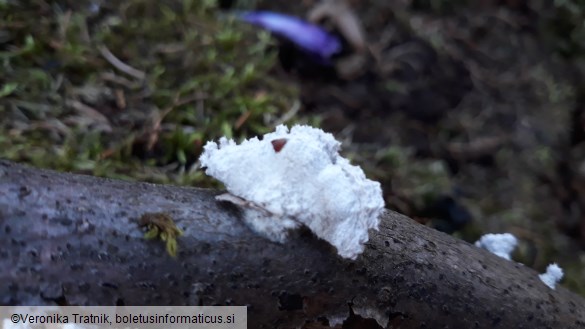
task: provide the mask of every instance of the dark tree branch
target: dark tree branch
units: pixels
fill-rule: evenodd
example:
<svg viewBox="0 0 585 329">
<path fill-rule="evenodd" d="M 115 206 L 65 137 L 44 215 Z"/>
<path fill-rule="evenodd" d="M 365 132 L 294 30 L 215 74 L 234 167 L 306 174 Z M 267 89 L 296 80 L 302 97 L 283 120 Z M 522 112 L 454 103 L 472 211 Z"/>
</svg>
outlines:
<svg viewBox="0 0 585 329">
<path fill-rule="evenodd" d="M 501 259 L 472 245 L 418 224 L 406 217 L 389 211 L 383 215 L 380 231 L 373 231 L 365 252 L 355 261 L 342 260 L 328 244 L 303 231 L 294 234 L 286 244 L 278 245 L 258 236 L 241 223 L 237 209 L 214 200 L 215 191 L 112 180 L 36 169 L 0 160 L 0 304 L 142 305 L 248 305 L 249 328 L 326 328 L 324 319 L 346 321 L 343 328 L 434 328 L 438 327 L 461 328 L 585 328 L 585 300 L 561 287 L 552 291 L 539 280 L 535 271 L 522 265 Z M 150 212 L 164 212 L 172 216 L 185 233 L 179 240 L 179 254 L 175 260 L 167 254 L 163 244 L 145 240 L 137 222 L 141 215 Z"/>
</svg>

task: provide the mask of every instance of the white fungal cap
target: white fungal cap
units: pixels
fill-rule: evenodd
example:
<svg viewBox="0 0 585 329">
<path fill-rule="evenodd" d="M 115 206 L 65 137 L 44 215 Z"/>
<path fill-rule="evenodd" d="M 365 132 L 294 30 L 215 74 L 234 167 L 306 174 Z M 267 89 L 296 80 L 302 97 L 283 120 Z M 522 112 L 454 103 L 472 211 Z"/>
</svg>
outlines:
<svg viewBox="0 0 585 329">
<path fill-rule="evenodd" d="M 341 256 L 354 259 L 363 251 L 363 245 L 368 239 L 368 229 L 378 227 L 378 218 L 384 207 L 381 187 L 379 183 L 367 179 L 361 168 L 352 165 L 339 155 L 340 142 L 336 141 L 332 135 L 321 130 L 307 126 L 295 126 L 290 129 L 283 125 L 279 125 L 275 132 L 264 135 L 262 139 L 252 138 L 238 145 L 232 140 L 221 138 L 219 144 L 208 142 L 200 159 L 202 165 L 207 167 L 206 173 L 223 182 L 229 192 L 243 201 L 240 205 L 246 207 L 245 220 L 253 229 L 275 241 L 283 242 L 288 229 L 297 227 L 301 224 L 305 225 L 319 237 L 324 239 L 336 247 Z"/>
<path fill-rule="evenodd" d="M 475 246 L 485 249 L 498 256 L 511 261 L 511 254 L 515 248 L 517 246 L 518 242 L 515 236 L 509 233 L 504 233 L 502 234 L 486 234 L 482 236 L 479 240 L 475 242 Z"/>
<path fill-rule="evenodd" d="M 564 274 L 562 269 L 555 263 L 553 263 L 549 265 L 548 266 L 545 273 L 539 275 L 539 278 L 548 286 L 552 289 L 555 289 L 556 284 L 561 280 Z"/>
</svg>

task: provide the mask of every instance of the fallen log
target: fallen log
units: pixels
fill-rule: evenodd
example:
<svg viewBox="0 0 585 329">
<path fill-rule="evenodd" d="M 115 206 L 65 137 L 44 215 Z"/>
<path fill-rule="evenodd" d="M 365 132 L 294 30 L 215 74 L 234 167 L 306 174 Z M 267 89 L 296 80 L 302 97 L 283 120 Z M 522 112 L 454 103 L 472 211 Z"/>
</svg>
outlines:
<svg viewBox="0 0 585 329">
<path fill-rule="evenodd" d="M 285 244 L 277 244 L 260 237 L 242 223 L 238 209 L 213 199 L 220 191 L 114 180 L 37 169 L 0 160 L 0 305 L 248 305 L 248 328 L 585 328 L 585 299 L 561 287 L 552 290 L 540 281 L 535 271 L 520 264 L 502 259 L 472 245 L 419 224 L 395 212 L 387 211 L 383 214 L 379 231 L 371 231 L 365 252 L 354 261 L 340 258 L 331 246 L 303 230 L 294 233 Z M 163 244 L 144 239 L 144 230 L 139 226 L 140 218 L 149 213 L 165 213 L 185 232 L 178 240 L 179 250 L 176 258 L 169 256 Z"/>
</svg>

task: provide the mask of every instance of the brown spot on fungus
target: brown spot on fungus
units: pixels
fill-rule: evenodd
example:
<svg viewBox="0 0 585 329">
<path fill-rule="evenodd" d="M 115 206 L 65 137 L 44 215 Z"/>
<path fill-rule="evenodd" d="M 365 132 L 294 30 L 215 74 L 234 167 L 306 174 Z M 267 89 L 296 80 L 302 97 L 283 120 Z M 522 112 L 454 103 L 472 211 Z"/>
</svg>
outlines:
<svg viewBox="0 0 585 329">
<path fill-rule="evenodd" d="M 280 139 L 276 139 L 271 141 L 273 147 L 275 152 L 277 153 L 280 152 L 285 145 L 287 141 L 287 139 L 286 138 L 282 138 Z"/>
</svg>

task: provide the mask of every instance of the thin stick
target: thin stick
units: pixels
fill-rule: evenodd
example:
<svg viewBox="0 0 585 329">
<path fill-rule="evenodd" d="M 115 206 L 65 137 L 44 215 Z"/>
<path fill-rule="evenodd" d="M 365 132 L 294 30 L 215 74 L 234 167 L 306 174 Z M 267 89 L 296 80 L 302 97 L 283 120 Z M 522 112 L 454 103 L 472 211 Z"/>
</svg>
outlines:
<svg viewBox="0 0 585 329">
<path fill-rule="evenodd" d="M 123 62 L 119 59 L 112 53 L 111 54 L 110 50 L 106 47 L 102 45 L 98 46 L 98 50 L 105 59 L 117 69 L 135 78 L 140 80 L 144 80 L 146 76 L 144 72 L 132 67 L 129 65 Z"/>
</svg>

